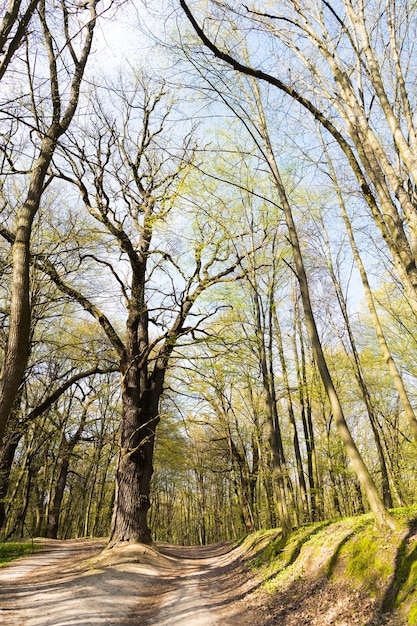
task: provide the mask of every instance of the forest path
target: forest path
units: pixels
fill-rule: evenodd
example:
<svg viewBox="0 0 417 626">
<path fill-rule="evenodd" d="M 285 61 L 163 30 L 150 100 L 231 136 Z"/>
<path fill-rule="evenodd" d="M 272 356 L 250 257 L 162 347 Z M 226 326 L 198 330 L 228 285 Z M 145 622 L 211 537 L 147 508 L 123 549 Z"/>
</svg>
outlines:
<svg viewBox="0 0 417 626">
<path fill-rule="evenodd" d="M 104 551 L 106 540 L 47 541 L 41 542 L 45 549 L 33 555 L 14 562 L 0 570 L 0 625 L 5 626 L 98 626 L 103 624 L 119 626 L 209 626 L 233 624 L 238 620 L 240 626 L 257 626 L 256 610 L 245 602 L 245 596 L 256 584 L 241 566 L 239 549 L 228 543 L 203 547 L 184 547 L 162 544 L 156 549 L 138 545 L 129 545 Z"/>
</svg>

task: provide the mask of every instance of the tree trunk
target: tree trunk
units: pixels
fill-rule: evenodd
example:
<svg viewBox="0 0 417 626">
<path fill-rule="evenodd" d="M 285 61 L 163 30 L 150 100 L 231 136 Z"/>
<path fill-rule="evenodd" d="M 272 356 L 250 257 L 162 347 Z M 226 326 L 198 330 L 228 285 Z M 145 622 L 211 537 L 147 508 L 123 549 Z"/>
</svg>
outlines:
<svg viewBox="0 0 417 626">
<path fill-rule="evenodd" d="M 55 490 L 53 503 L 48 516 L 46 538 L 57 539 L 58 533 L 59 517 L 65 488 L 66 484 L 69 466 L 69 457 L 65 457 L 61 460 L 59 474 Z"/>
<path fill-rule="evenodd" d="M 275 507 L 274 494 L 271 463 L 269 459 L 267 459 L 263 471 L 263 480 L 267 505 L 268 515 L 268 526 L 271 528 L 275 528 L 277 524 L 277 519 Z"/>
<path fill-rule="evenodd" d="M 351 223 L 340 188 L 337 182 L 333 165 L 328 157 L 328 162 L 338 197 L 343 219 L 349 239 L 354 258 L 360 274 L 368 307 L 381 350 L 383 356 L 391 375 L 402 404 L 405 413 L 408 420 L 413 437 L 417 442 L 417 419 L 414 411 L 412 407 L 400 373 L 387 343 L 377 310 L 366 270 L 359 252 L 354 235 Z"/>
<path fill-rule="evenodd" d="M 21 385 L 29 356 L 30 344 L 31 311 L 30 302 L 30 246 L 33 221 L 37 213 L 44 190 L 47 175 L 58 141 L 68 128 L 75 114 L 80 94 L 80 88 L 91 47 L 95 25 L 95 2 L 89 2 L 90 19 L 86 27 L 86 34 L 78 59 L 72 54 L 74 66 L 67 107 L 61 113 L 61 100 L 58 87 L 59 81 L 55 54 L 51 42 L 53 38 L 47 24 L 45 3 L 41 2 L 38 10 L 43 30 L 46 50 L 49 62 L 52 108 L 53 108 L 52 121 L 43 136 L 38 156 L 31 170 L 28 192 L 25 200 L 18 214 L 16 231 L 13 245 L 12 258 L 13 268 L 9 328 L 5 353 L 0 374 L 0 443 L 2 441 L 12 408 Z M 66 44 L 70 43 L 66 33 Z"/>
<path fill-rule="evenodd" d="M 371 427 L 375 441 L 380 465 L 382 488 L 382 492 L 384 504 L 388 509 L 393 507 L 392 493 L 391 495 L 387 466 L 379 429 L 378 422 L 368 386 L 366 382 L 349 317 L 348 313 L 347 304 L 339 281 L 336 275 L 331 257 L 330 246 L 326 232 L 323 224 L 323 231 L 329 253 L 329 270 L 348 335 L 353 357 L 353 368 L 367 411 Z M 347 356 L 349 357 L 348 349 L 345 349 Z"/>
<path fill-rule="evenodd" d="M 108 474 L 112 458 L 110 454 L 108 454 L 103 465 L 103 460 L 100 461 L 102 472 L 99 479 L 100 489 L 99 494 L 95 496 L 95 514 L 93 524 L 90 533 L 93 537 L 102 536 L 105 534 L 103 520 L 105 517 L 106 512 L 104 508 L 105 500 L 105 493 L 107 474 Z M 109 510 L 112 511 L 114 506 L 114 489 L 111 500 Z"/>
<path fill-rule="evenodd" d="M 157 388 L 149 389 L 150 385 L 146 373 L 138 370 L 135 363 L 129 363 L 125 371 L 122 387 L 122 399 L 123 411 L 119 442 L 119 453 L 116 477 L 116 483 L 115 504 L 111 530 L 110 545 L 120 542 L 138 542 L 148 544 L 152 544 L 151 533 L 147 521 L 147 516 L 150 505 L 150 483 L 153 472 L 153 458 L 156 427 L 159 421 L 158 411 L 160 392 Z"/>
<path fill-rule="evenodd" d="M 237 468 L 234 473 L 238 474 L 234 480 L 236 493 L 240 505 L 242 522 L 244 523 L 246 533 L 250 533 L 255 530 L 254 511 L 255 485 L 256 486 L 258 471 L 259 455 L 257 447 L 253 440 L 252 451 L 253 465 L 251 470 L 247 457 L 244 452 L 240 452 L 229 431 L 228 436 L 228 441 L 232 464 L 232 467 Z"/>
<path fill-rule="evenodd" d="M 287 368 L 284 352 L 281 329 L 275 305 L 272 309 L 274 317 L 275 327 L 275 333 L 281 368 L 287 403 L 288 414 L 293 434 L 293 444 L 300 490 L 302 509 L 302 521 L 309 520 L 309 510 L 306 484 L 297 428 L 295 417 Z"/>
<path fill-rule="evenodd" d="M 34 202 L 31 197 L 22 209 L 19 217 L 15 239 L 13 246 L 13 263 L 12 296 L 10 308 L 10 319 L 6 350 L 0 375 L 0 442 L 2 441 L 6 428 L 9 416 L 21 385 L 29 354 L 30 320 L 30 309 L 29 300 L 30 236 L 33 219 L 38 207 L 41 191 L 40 189 L 38 202 Z M 34 169 L 34 178 L 37 172 L 43 184 L 44 169 L 40 166 Z"/>
<path fill-rule="evenodd" d="M 294 308 L 295 316 L 294 320 L 293 347 L 296 369 L 298 385 L 298 394 L 301 411 L 301 415 L 307 458 L 307 467 L 312 521 L 317 521 L 320 517 L 320 510 L 324 507 L 318 496 L 319 492 L 319 483 L 317 462 L 312 414 L 311 402 L 307 392 L 308 388 L 307 382 L 305 348 L 301 330 L 301 321 L 299 315 L 297 298 L 294 293 Z M 301 362 L 298 354 L 297 341 L 297 328 L 300 344 Z"/>
<path fill-rule="evenodd" d="M 250 282 L 253 292 L 252 297 L 256 338 L 257 342 L 259 365 L 262 379 L 263 397 L 269 445 L 272 451 L 273 477 L 276 489 L 279 522 L 283 535 L 288 535 L 292 528 L 290 520 L 286 497 L 285 483 L 286 475 L 286 466 L 279 419 L 277 411 L 273 366 L 268 356 L 271 356 L 271 342 L 272 338 L 271 319 L 269 325 L 269 351 L 267 355 L 266 333 L 260 296 L 257 287 L 255 273 Z"/>
<path fill-rule="evenodd" d="M 23 433 L 20 431 L 16 431 L 8 436 L 7 440 L 0 452 L 0 531 L 3 527 L 6 520 L 6 515 L 5 500 L 8 492 L 10 481 L 10 474 L 16 450 Z"/>
<path fill-rule="evenodd" d="M 371 509 L 378 527 L 396 529 L 395 519 L 389 514 L 382 501 L 372 478 L 352 437 L 347 423 L 331 376 L 329 371 L 319 336 L 311 303 L 307 276 L 302 255 L 301 248 L 292 212 L 271 145 L 262 108 L 258 86 L 254 82 L 257 95 L 260 120 L 260 126 L 265 145 L 267 160 L 279 197 L 285 217 L 293 253 L 296 275 L 298 280 L 305 319 L 313 352 L 333 413 L 339 436 L 343 443 L 353 468 L 367 497 Z"/>
</svg>

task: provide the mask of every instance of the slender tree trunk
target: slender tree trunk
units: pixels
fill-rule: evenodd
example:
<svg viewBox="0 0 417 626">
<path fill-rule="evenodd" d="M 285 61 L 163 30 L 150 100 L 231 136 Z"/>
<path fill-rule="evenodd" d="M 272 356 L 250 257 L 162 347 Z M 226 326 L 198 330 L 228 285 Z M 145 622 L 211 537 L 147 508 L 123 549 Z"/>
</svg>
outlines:
<svg viewBox="0 0 417 626">
<path fill-rule="evenodd" d="M 20 430 L 13 433 L 9 433 L 7 440 L 4 444 L 0 452 L 0 531 L 3 527 L 6 520 L 6 514 L 5 499 L 6 499 L 10 483 L 10 475 L 16 450 L 23 433 Z"/>
<path fill-rule="evenodd" d="M 49 512 L 46 534 L 47 538 L 57 539 L 58 533 L 59 517 L 67 479 L 69 466 L 69 458 L 64 456 L 61 460 L 58 477 L 55 489 L 54 497 L 52 506 Z"/>
<path fill-rule="evenodd" d="M 278 351 L 286 396 L 288 413 L 293 433 L 293 444 L 300 490 L 302 507 L 302 515 L 303 521 L 308 520 L 310 515 L 309 511 L 307 490 L 301 453 L 297 428 L 295 417 L 287 368 L 284 352 L 282 337 L 278 316 L 276 312 L 276 308 L 274 305 L 273 309 L 275 322 L 274 327 Z"/>
<path fill-rule="evenodd" d="M 387 343 L 383 329 L 381 324 L 368 278 L 367 273 L 357 246 L 351 223 L 340 187 L 337 183 L 336 175 L 331 160 L 327 158 L 335 188 L 338 196 L 339 204 L 355 261 L 360 274 L 368 307 L 383 357 L 389 370 L 398 393 L 406 416 L 408 420 L 413 437 L 417 442 L 417 419 L 411 404 L 400 373 Z"/>
<path fill-rule="evenodd" d="M 17 514 L 12 526 L 8 531 L 6 538 L 6 540 L 18 532 L 22 538 L 24 535 L 24 531 L 26 516 L 28 509 L 32 484 L 33 480 L 36 476 L 39 467 L 33 467 L 33 457 L 32 453 L 25 456 L 25 463 L 21 475 L 21 480 L 19 480 L 19 485 L 22 486 L 23 494 L 23 501 L 19 511 Z"/>
<path fill-rule="evenodd" d="M 47 530 L 46 537 L 56 539 L 58 535 L 59 520 L 64 493 L 66 485 L 70 461 L 75 447 L 79 441 L 85 426 L 88 409 L 92 401 L 89 401 L 83 409 L 81 420 L 76 432 L 67 441 L 64 432 L 62 434 L 62 443 L 60 452 L 61 458 L 59 465 L 58 477 L 55 488 L 53 503 L 48 513 Z"/>
<path fill-rule="evenodd" d="M 257 344 L 259 364 L 262 380 L 263 396 L 269 445 L 272 453 L 273 478 L 276 490 L 279 523 L 282 529 L 283 535 L 288 535 L 292 528 L 287 503 L 287 496 L 285 487 L 286 475 L 285 459 L 279 418 L 277 410 L 272 360 L 272 330 L 271 326 L 272 322 L 271 312 L 268 326 L 269 338 L 269 354 L 267 354 L 266 325 L 261 299 L 257 284 L 256 274 L 253 267 L 250 275 L 246 276 L 251 287 L 256 340 Z"/>
<path fill-rule="evenodd" d="M 275 507 L 274 494 L 274 488 L 273 484 L 272 471 L 271 462 L 267 462 L 264 466 L 263 473 L 263 480 L 267 505 L 269 524 L 268 524 L 270 528 L 275 528 L 277 525 L 277 519 Z"/>
<path fill-rule="evenodd" d="M 249 533 L 253 532 L 255 528 L 254 515 L 254 500 L 255 488 L 258 471 L 258 455 L 257 448 L 252 448 L 253 460 L 253 466 L 251 471 L 245 453 L 240 452 L 232 438 L 231 433 L 228 431 L 228 443 L 232 462 L 232 466 L 237 467 L 237 471 L 234 472 L 237 476 L 234 481 L 237 496 L 240 504 L 242 521 L 245 527 L 245 531 Z"/>
<path fill-rule="evenodd" d="M 314 355 L 333 413 L 338 433 L 344 445 L 353 468 L 358 477 L 366 495 L 378 527 L 396 529 L 396 523 L 385 507 L 379 495 L 376 487 L 349 430 L 333 381 L 329 371 L 322 347 L 315 320 L 311 303 L 307 277 L 297 232 L 292 212 L 279 171 L 277 166 L 267 130 L 266 121 L 263 114 L 259 91 L 257 91 L 257 96 L 260 118 L 259 122 L 265 145 L 267 161 L 278 193 L 285 217 L 293 253 L 296 274 L 299 284 L 305 319 Z M 260 90 L 256 82 L 254 82 L 255 89 Z"/>
<path fill-rule="evenodd" d="M 89 484 L 89 490 L 87 504 L 84 519 L 84 527 L 83 534 L 85 538 L 89 535 L 90 525 L 90 520 L 93 501 L 97 501 L 96 487 L 99 469 L 101 465 L 101 453 L 104 445 L 103 438 L 103 421 L 102 424 L 102 431 L 100 434 L 100 438 L 97 447 L 95 447 L 92 462 L 92 466 L 90 467 L 88 480 Z M 93 535 L 94 537 L 94 530 Z"/>
<path fill-rule="evenodd" d="M 283 453 L 283 447 L 280 426 L 278 416 L 276 412 L 276 400 L 271 390 L 270 379 L 268 373 L 263 336 L 259 338 L 260 357 L 260 363 L 262 375 L 265 409 L 267 424 L 268 440 L 272 452 L 273 466 L 273 475 L 277 492 L 279 522 L 284 536 L 289 534 L 292 528 L 289 516 L 285 486 L 285 459 Z M 257 331 L 258 337 L 261 333 L 260 324 L 258 324 Z"/>
<path fill-rule="evenodd" d="M 319 485 L 318 471 L 316 453 L 311 404 L 308 393 L 305 352 L 303 339 L 301 329 L 301 321 L 299 317 L 298 304 L 294 293 L 294 315 L 293 348 L 297 375 L 298 387 L 298 393 L 301 410 L 301 415 L 307 458 L 307 467 L 312 520 L 315 521 L 320 518 L 320 510 Z M 300 343 L 301 363 L 300 362 L 297 345 L 297 328 Z"/>
<path fill-rule="evenodd" d="M 346 301 L 339 281 L 335 273 L 330 253 L 330 247 L 325 229 L 323 224 L 323 231 L 329 253 L 329 268 L 330 274 L 336 293 L 341 312 L 344 320 L 348 335 L 353 357 L 353 367 L 356 379 L 360 388 L 362 397 L 365 404 L 376 445 L 380 465 L 382 488 L 382 493 L 384 505 L 388 508 L 393 508 L 393 503 L 387 466 L 377 418 L 369 390 L 364 375 L 348 313 Z"/>
</svg>

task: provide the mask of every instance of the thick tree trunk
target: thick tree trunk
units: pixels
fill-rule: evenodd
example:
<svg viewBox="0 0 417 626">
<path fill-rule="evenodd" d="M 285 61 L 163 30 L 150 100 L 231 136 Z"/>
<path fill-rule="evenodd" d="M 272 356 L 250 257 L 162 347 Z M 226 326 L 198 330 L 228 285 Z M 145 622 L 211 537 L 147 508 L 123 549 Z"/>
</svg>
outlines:
<svg viewBox="0 0 417 626">
<path fill-rule="evenodd" d="M 69 93 L 68 104 L 61 117 L 61 100 L 58 86 L 59 82 L 55 53 L 51 42 L 53 38 L 47 24 L 45 3 L 41 2 L 38 11 L 44 34 L 44 40 L 49 62 L 51 91 L 53 112 L 52 120 L 42 139 L 38 157 L 32 168 L 27 196 L 18 214 L 12 257 L 13 270 L 9 328 L 5 353 L 0 374 L 0 442 L 2 441 L 12 408 L 19 390 L 27 364 L 30 348 L 31 309 L 30 304 L 30 246 L 33 221 L 37 213 L 45 186 L 45 181 L 58 141 L 68 128 L 76 111 L 80 93 L 80 87 L 92 43 L 96 17 L 95 2 L 89 2 L 90 19 L 85 29 L 85 38 L 78 59 L 72 53 L 72 59 L 75 65 Z M 35 9 L 36 4 L 31 2 L 27 20 Z M 27 23 L 23 17 L 23 26 Z"/>
<path fill-rule="evenodd" d="M 21 385 L 29 354 L 30 320 L 29 285 L 30 252 L 29 251 L 32 222 L 38 206 L 36 202 L 28 201 L 22 208 L 18 223 L 13 249 L 13 265 L 12 296 L 10 308 L 10 319 L 6 350 L 0 376 L 0 443 L 4 435 L 9 416 Z M 35 172 L 40 171 L 35 167 Z"/>
<path fill-rule="evenodd" d="M 139 382 L 140 372 L 132 365 L 125 374 L 122 392 L 123 412 L 119 443 L 119 453 L 116 480 L 115 504 L 111 530 L 110 545 L 120 542 L 138 542 L 148 544 L 152 543 L 151 534 L 147 521 L 147 517 L 150 504 L 150 484 L 153 471 L 153 459 L 155 435 L 155 430 L 159 419 L 158 414 L 159 392 L 146 389 L 141 392 Z"/>
</svg>

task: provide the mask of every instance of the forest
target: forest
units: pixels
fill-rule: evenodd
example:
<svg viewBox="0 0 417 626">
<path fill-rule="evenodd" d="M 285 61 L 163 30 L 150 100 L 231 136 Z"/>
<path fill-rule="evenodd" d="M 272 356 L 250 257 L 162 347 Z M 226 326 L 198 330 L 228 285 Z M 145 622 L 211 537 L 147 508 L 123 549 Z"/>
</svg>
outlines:
<svg viewBox="0 0 417 626">
<path fill-rule="evenodd" d="M 403 0 L 285 0 L 277 2 L 202 0 L 146 2 L 139 0 L 4 0 L 0 11 L 0 213 L 0 540 L 26 536 L 51 538 L 110 537 L 110 543 L 163 541 L 186 545 L 204 544 L 240 537 L 253 531 L 281 527 L 283 535 L 304 524 L 371 512 L 379 529 L 396 529 L 392 509 L 417 505 L 417 266 L 417 103 L 416 4 Z"/>
</svg>

